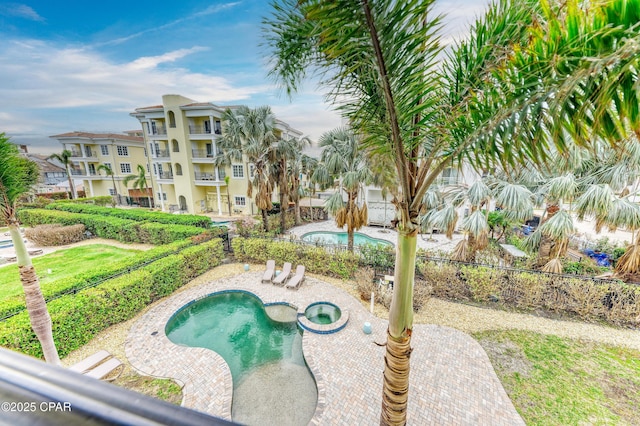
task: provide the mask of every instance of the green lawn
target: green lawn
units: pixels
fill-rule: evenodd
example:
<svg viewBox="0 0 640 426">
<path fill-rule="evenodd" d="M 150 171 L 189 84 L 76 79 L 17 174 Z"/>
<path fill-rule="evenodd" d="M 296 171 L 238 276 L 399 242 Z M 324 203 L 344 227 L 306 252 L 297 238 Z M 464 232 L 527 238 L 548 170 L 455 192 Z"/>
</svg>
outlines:
<svg viewBox="0 0 640 426">
<path fill-rule="evenodd" d="M 640 424 L 640 352 L 629 349 L 519 331 L 479 332 L 475 336 L 488 353 L 495 370 L 516 408 L 528 425 Z"/>
<path fill-rule="evenodd" d="M 63 278 L 78 275 L 88 270 L 133 256 L 139 252 L 139 250 L 117 248 L 109 245 L 97 244 L 72 248 L 33 258 L 32 260 L 40 280 L 41 286 L 46 287 L 47 283 Z M 22 289 L 16 264 L 0 267 L 0 300 L 22 293 Z M 47 272 L 51 268 L 51 275 Z"/>
</svg>

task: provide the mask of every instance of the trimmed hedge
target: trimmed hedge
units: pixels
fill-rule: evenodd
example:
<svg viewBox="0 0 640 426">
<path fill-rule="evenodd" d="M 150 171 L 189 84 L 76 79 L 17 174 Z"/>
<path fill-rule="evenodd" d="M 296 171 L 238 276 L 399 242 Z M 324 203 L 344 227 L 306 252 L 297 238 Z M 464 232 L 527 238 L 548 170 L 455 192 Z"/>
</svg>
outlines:
<svg viewBox="0 0 640 426">
<path fill-rule="evenodd" d="M 143 222 L 107 216 L 102 216 L 95 214 L 75 213 L 44 209 L 24 209 L 17 212 L 18 219 L 23 225 L 31 227 L 41 224 L 48 224 L 59 223 L 63 225 L 83 224 L 93 234 L 104 239 L 113 239 L 123 242 L 134 242 L 154 244 L 166 244 L 200 234 L 207 231 L 202 228 L 183 225 L 170 225 L 157 223 Z"/>
<path fill-rule="evenodd" d="M 235 258 L 241 261 L 265 262 L 269 259 L 273 259 L 278 263 L 290 262 L 294 265 L 303 264 L 308 272 L 324 275 L 334 276 L 342 278 L 351 278 L 358 268 L 359 260 L 359 255 L 346 251 L 342 251 L 332 254 L 320 247 L 300 245 L 294 243 L 279 241 L 273 241 L 261 238 L 250 238 L 236 237 L 231 242 Z"/>
<path fill-rule="evenodd" d="M 128 274 L 108 281 L 101 285 L 84 290 L 75 295 L 66 295 L 48 303 L 48 309 L 52 318 L 54 339 L 60 356 L 63 357 L 90 341 L 96 334 L 112 325 L 128 320 L 154 301 L 173 292 L 196 276 L 220 264 L 224 255 L 221 239 L 215 239 L 200 245 L 188 248 L 177 254 L 169 256 Z M 41 347 L 31 327 L 27 312 L 23 312 L 0 323 L 0 345 L 37 357 L 42 358 Z"/>
<path fill-rule="evenodd" d="M 206 229 L 211 228 L 212 221 L 209 217 L 197 215 L 176 215 L 168 213 L 134 209 L 125 209 L 101 207 L 89 204 L 74 204 L 65 202 L 63 203 L 53 203 L 45 207 L 50 210 L 59 210 L 74 213 L 81 213 L 105 216 L 111 216 L 129 220 L 155 222 L 165 224 L 193 226 Z"/>
<path fill-rule="evenodd" d="M 76 291 L 83 288 L 94 285 L 104 279 L 127 271 L 135 268 L 142 264 L 153 261 L 172 253 L 190 246 L 193 244 L 191 240 L 182 240 L 171 244 L 165 245 L 148 250 L 122 260 L 116 263 L 104 264 L 100 265 L 93 269 L 77 275 L 73 277 L 68 277 L 53 281 L 42 287 L 42 291 L 46 301 L 66 293 Z M 23 293 L 0 301 L 0 319 L 15 313 L 25 309 L 25 298 Z"/>
</svg>

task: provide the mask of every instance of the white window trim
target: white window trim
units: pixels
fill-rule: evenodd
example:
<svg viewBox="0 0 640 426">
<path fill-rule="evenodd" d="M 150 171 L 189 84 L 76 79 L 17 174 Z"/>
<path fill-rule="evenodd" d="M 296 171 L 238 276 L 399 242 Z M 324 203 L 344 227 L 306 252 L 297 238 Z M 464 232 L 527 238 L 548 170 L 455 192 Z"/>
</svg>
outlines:
<svg viewBox="0 0 640 426">
<path fill-rule="evenodd" d="M 106 156 L 110 155 L 109 154 L 109 146 L 101 143 L 100 148 L 101 155 Z M 106 150 L 106 154 L 105 152 Z"/>
<path fill-rule="evenodd" d="M 246 196 L 242 196 L 234 195 L 234 206 L 238 207 L 242 207 L 242 208 L 246 207 Z M 238 204 L 238 200 L 240 199 L 242 199 L 244 200 L 244 204 Z"/>
<path fill-rule="evenodd" d="M 244 165 L 242 164 L 232 164 L 231 167 L 231 175 L 232 179 L 243 179 L 245 178 L 245 174 Z M 242 172 L 242 176 L 236 176 L 235 173 L 235 168 L 236 166 L 241 167 Z"/>
<path fill-rule="evenodd" d="M 128 146 L 124 145 L 117 145 L 116 148 L 116 152 L 118 156 L 123 157 L 128 157 L 129 155 L 129 153 Z M 121 154 L 119 148 L 124 148 L 122 149 L 126 150 L 126 154 Z"/>
<path fill-rule="evenodd" d="M 120 163 L 120 172 L 124 174 L 127 173 L 129 174 L 132 173 L 131 163 Z M 128 172 L 123 170 L 125 168 L 122 166 L 127 166 L 129 170 Z"/>
</svg>

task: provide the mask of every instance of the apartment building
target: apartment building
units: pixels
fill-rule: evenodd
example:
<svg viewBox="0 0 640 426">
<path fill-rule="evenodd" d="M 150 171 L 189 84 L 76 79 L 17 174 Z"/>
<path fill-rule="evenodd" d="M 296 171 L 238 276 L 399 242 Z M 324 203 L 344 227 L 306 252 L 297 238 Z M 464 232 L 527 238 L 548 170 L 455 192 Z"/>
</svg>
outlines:
<svg viewBox="0 0 640 426">
<path fill-rule="evenodd" d="M 123 134 L 105 133 L 72 132 L 50 136 L 60 142 L 63 150 L 69 150 L 72 154 L 72 159 L 74 166 L 71 172 L 74 180 L 82 180 L 87 197 L 110 195 L 118 195 L 128 197 L 135 200 L 142 206 L 148 207 L 147 194 L 153 199 L 153 193 L 151 186 L 150 164 L 142 135 L 139 130 L 124 132 Z M 146 192 L 132 188 L 132 183 L 127 188 L 123 181 L 127 175 L 137 174 L 138 165 L 142 165 L 147 172 L 146 178 L 149 188 Z M 102 164 L 107 165 L 113 172 L 113 177 L 108 176 L 98 168 Z"/>
<path fill-rule="evenodd" d="M 148 150 L 156 203 L 164 211 L 178 210 L 193 213 L 210 212 L 221 215 L 230 213 L 237 214 L 258 214 L 254 201 L 247 196 L 248 181 L 252 176 L 253 168 L 246 158 L 227 167 L 215 167 L 214 158 L 221 153 L 216 143 L 222 135 L 222 117 L 225 109 L 234 107 L 223 107 L 208 103 L 203 103 L 178 95 L 163 95 L 161 105 L 138 108 L 130 115 L 138 119 L 142 126 L 145 146 Z M 276 119 L 276 134 L 281 137 L 301 137 L 302 133 L 292 128 L 282 121 Z"/>
</svg>

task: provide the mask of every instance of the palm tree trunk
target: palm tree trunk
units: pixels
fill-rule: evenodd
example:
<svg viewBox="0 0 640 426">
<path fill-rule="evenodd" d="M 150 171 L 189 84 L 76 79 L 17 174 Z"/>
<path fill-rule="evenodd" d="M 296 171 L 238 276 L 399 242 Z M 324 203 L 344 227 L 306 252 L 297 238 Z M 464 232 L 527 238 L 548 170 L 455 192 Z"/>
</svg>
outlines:
<svg viewBox="0 0 640 426">
<path fill-rule="evenodd" d="M 352 226 L 348 226 L 347 230 L 348 236 L 348 250 L 351 252 L 355 251 L 354 250 L 354 229 Z"/>
<path fill-rule="evenodd" d="M 546 264 L 552 258 L 553 258 L 555 243 L 551 238 L 543 234 L 541 236 L 540 244 L 538 252 L 538 258 L 537 265 L 542 266 Z M 539 225 L 547 221 L 555 215 L 559 210 L 559 206 L 556 204 L 549 204 L 546 209 L 544 222 L 541 222 Z"/>
<path fill-rule="evenodd" d="M 396 425 L 405 424 L 408 396 L 411 346 L 410 345 L 413 321 L 413 294 L 417 240 L 417 228 L 409 231 L 398 230 L 397 254 L 395 268 L 393 297 L 389 313 L 389 323 L 387 334 L 383 388 L 382 408 L 380 424 L 385 425 Z"/>
<path fill-rule="evenodd" d="M 263 209 L 261 209 L 260 208 L 263 222 L 263 228 L 265 232 L 269 232 L 267 210 Z"/>
<path fill-rule="evenodd" d="M 77 199 L 77 194 L 76 194 L 74 185 L 70 168 L 67 164 L 66 167 L 68 177 L 68 181 L 70 186 L 70 190 L 72 199 Z"/>
<path fill-rule="evenodd" d="M 302 221 L 301 217 L 301 213 L 299 200 L 295 202 L 295 225 L 298 226 L 300 225 Z"/>
<path fill-rule="evenodd" d="M 280 208 L 281 212 L 280 221 L 280 233 L 284 233 L 286 230 L 286 212 L 288 208 L 287 180 L 286 169 L 286 164 L 283 160 L 282 165 L 282 170 L 280 182 Z"/>
<path fill-rule="evenodd" d="M 61 365 L 58 353 L 53 339 L 51 318 L 48 312 L 46 303 L 42 294 L 38 278 L 23 240 L 18 227 L 17 223 L 11 223 L 8 226 L 15 249 L 21 282 L 24 288 L 26 305 L 32 327 L 37 337 L 41 344 L 45 360 L 49 363 L 57 365 Z"/>
</svg>

